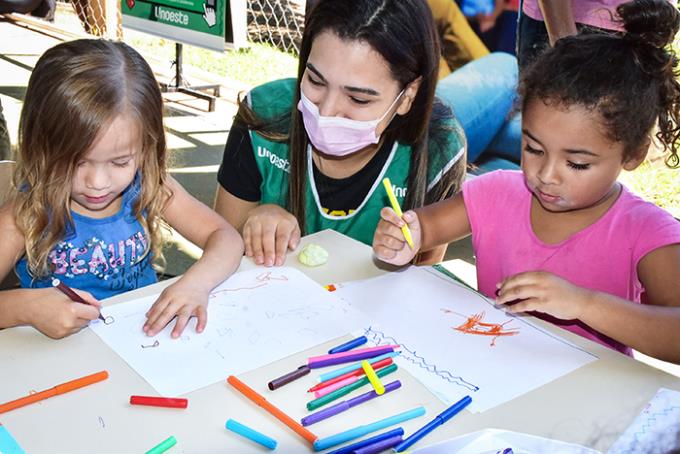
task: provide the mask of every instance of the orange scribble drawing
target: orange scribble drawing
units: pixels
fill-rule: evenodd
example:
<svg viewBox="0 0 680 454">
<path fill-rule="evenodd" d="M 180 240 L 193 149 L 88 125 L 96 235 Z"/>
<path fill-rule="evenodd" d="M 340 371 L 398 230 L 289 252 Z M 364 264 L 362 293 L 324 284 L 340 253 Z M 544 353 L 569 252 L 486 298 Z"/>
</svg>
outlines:
<svg viewBox="0 0 680 454">
<path fill-rule="evenodd" d="M 513 336 L 519 333 L 519 328 L 511 328 L 507 329 L 503 326 L 513 321 L 512 318 L 503 323 L 486 323 L 482 321 L 485 315 L 485 311 L 473 315 L 469 317 L 463 315 L 447 309 L 442 309 L 442 312 L 446 313 L 450 313 L 464 317 L 466 321 L 460 325 L 451 329 L 453 329 L 468 334 L 487 336 L 491 336 L 492 338 L 490 346 L 494 347 L 497 338 L 503 336 Z"/>
</svg>

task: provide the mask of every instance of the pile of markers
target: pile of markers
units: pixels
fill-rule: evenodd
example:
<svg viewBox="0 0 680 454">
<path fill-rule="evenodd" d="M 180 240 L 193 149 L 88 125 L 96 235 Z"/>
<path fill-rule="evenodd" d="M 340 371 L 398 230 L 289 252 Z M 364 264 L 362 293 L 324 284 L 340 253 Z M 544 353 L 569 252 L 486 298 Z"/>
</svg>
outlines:
<svg viewBox="0 0 680 454">
<path fill-rule="evenodd" d="M 368 341 L 364 336 L 331 349 L 326 355 L 309 358 L 306 365 L 301 366 L 291 372 L 268 383 L 269 389 L 273 391 L 310 373 L 313 369 L 352 362 L 356 363 L 320 375 L 320 382 L 307 390 L 316 397 L 307 403 L 307 409 L 315 412 L 303 417 L 299 424 L 235 377 L 229 377 L 228 382 L 256 403 L 271 413 L 310 443 L 316 451 L 324 450 L 425 414 L 425 409 L 421 406 L 375 422 L 357 427 L 325 438 L 319 438 L 307 429 L 307 427 L 400 388 L 402 383 L 398 380 L 383 384 L 380 379 L 398 370 L 393 358 L 400 354 L 396 350 L 400 345 L 388 345 L 357 349 Z M 409 437 L 403 438 L 404 430 L 400 427 L 340 448 L 328 454 L 363 453 L 378 453 L 389 449 L 401 453 L 466 407 L 472 400 L 466 396 Z M 271 449 L 276 449 L 276 441 L 265 435 L 230 419 L 227 424 L 227 428 Z M 319 409 L 370 383 L 374 389 L 323 409 Z"/>
<path fill-rule="evenodd" d="M 383 384 L 381 379 L 397 370 L 394 358 L 399 354 L 397 345 L 390 345 L 356 349 L 367 342 L 363 336 L 329 350 L 329 354 L 309 358 L 307 363 L 290 373 L 271 381 L 268 386 L 272 391 L 310 373 L 313 369 L 352 362 L 356 363 L 320 375 L 320 382 L 307 390 L 316 397 L 307 403 L 307 409 L 314 412 L 302 418 L 300 422 L 293 419 L 235 376 L 229 376 L 227 382 L 246 397 L 278 419 L 309 443 L 315 451 L 325 450 L 372 433 L 424 415 L 426 410 L 422 406 L 321 439 L 310 431 L 307 427 L 377 398 L 400 388 L 402 383 L 398 380 Z M 403 438 L 404 430 L 400 427 L 340 448 L 328 454 L 363 453 L 377 453 L 390 449 L 396 452 L 403 452 L 437 427 L 443 424 L 472 402 L 469 396 L 465 396 L 410 436 Z M 101 372 L 67 382 L 46 390 L 5 403 L 0 405 L 0 413 L 8 411 L 105 380 L 109 377 L 106 371 Z M 230 418 L 226 423 L 225 428 L 273 450 L 277 448 L 277 441 Z M 189 401 L 184 398 L 141 396 L 130 396 L 130 405 L 145 405 L 186 409 Z M 177 443 L 176 437 L 170 437 L 148 451 L 147 454 L 161 454 Z M 319 409 L 370 383 L 374 389 L 357 396 L 334 404 L 324 409 Z"/>
</svg>

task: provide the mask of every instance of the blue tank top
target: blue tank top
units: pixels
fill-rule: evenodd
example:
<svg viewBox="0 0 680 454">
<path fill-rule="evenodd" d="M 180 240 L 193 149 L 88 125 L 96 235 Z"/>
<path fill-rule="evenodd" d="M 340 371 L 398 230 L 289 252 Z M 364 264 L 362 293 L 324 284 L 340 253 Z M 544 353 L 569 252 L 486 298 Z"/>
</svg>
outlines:
<svg viewBox="0 0 680 454">
<path fill-rule="evenodd" d="M 37 280 L 29 274 L 25 257 L 16 264 L 15 270 L 23 288 L 42 288 L 51 286 L 51 278 L 56 277 L 72 288 L 88 291 L 97 299 L 103 299 L 157 282 L 156 274 L 152 267 L 151 253 L 144 255 L 148 245 L 148 239 L 141 225 L 134 216 L 133 205 L 139 194 L 141 186 L 139 173 L 133 182 L 123 193 L 121 207 L 118 213 L 108 217 L 99 219 L 87 217 L 71 211 L 74 225 L 66 234 L 64 240 L 60 241 L 49 254 L 48 260 L 52 275 Z"/>
</svg>

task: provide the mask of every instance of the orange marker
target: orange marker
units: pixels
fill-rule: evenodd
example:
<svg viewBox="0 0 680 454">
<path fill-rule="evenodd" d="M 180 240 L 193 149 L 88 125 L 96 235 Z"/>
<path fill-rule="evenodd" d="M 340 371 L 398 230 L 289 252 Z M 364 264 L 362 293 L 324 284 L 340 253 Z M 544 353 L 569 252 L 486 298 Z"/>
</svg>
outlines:
<svg viewBox="0 0 680 454">
<path fill-rule="evenodd" d="M 97 373 L 80 378 L 61 384 L 55 386 L 55 387 L 8 402 L 0 405 L 0 414 L 30 404 L 58 395 L 65 393 L 108 379 L 108 371 L 102 371 Z"/>
<path fill-rule="evenodd" d="M 232 375 L 228 377 L 227 382 L 249 399 L 264 409 L 285 424 L 299 435 L 306 439 L 312 445 L 318 438 L 317 436 L 269 402 L 263 397 L 236 377 Z"/>
</svg>

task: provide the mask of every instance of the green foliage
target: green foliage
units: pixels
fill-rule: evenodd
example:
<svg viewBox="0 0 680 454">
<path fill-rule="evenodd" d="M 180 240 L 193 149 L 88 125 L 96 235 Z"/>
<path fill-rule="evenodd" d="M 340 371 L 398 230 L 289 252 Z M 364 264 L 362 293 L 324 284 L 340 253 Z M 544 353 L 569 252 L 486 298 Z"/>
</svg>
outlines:
<svg viewBox="0 0 680 454">
<path fill-rule="evenodd" d="M 282 52 L 267 44 L 257 43 L 251 43 L 249 48 L 239 51 L 216 52 L 188 45 L 183 46 L 183 59 L 184 65 L 192 66 L 208 72 L 241 82 L 246 85 L 252 87 L 268 81 L 284 77 L 295 77 L 297 72 L 297 57 L 291 54 Z M 174 60 L 175 52 L 175 42 L 153 36 L 126 30 L 125 41 L 145 55 L 151 55 L 158 59 Z"/>
<path fill-rule="evenodd" d="M 670 212 L 675 217 L 680 219 L 680 169 L 671 169 L 665 166 L 662 159 L 654 159 L 646 161 L 634 171 L 622 173 L 619 179 L 623 183 L 636 194 L 646 200 L 654 203 Z"/>
</svg>

